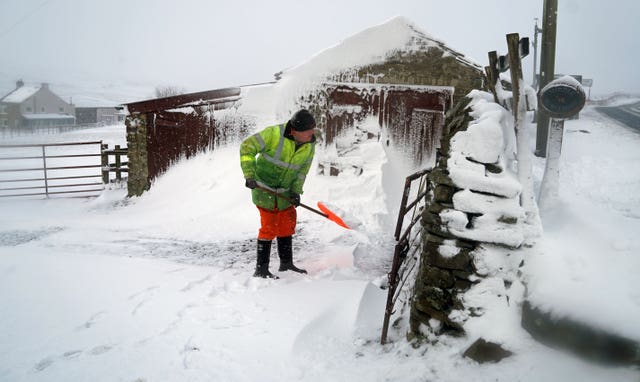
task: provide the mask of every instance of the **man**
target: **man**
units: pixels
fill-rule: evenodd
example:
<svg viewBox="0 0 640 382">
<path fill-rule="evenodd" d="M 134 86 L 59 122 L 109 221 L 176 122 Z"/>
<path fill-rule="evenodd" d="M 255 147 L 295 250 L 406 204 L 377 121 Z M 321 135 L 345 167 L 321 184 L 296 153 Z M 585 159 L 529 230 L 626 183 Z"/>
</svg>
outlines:
<svg viewBox="0 0 640 382">
<path fill-rule="evenodd" d="M 259 210 L 261 222 L 257 243 L 257 263 L 254 277 L 271 278 L 279 278 L 268 271 L 272 240 L 277 237 L 278 254 L 280 259 L 279 271 L 291 270 L 300 273 L 308 273 L 303 269 L 297 268 L 292 261 L 292 236 L 295 230 L 297 216 L 295 208 L 299 205 L 304 183 L 315 153 L 315 119 L 308 110 L 303 109 L 296 112 L 286 124 L 271 126 L 245 139 L 240 146 L 240 161 L 245 180 L 245 186 L 252 189 L 252 200 Z"/>
</svg>

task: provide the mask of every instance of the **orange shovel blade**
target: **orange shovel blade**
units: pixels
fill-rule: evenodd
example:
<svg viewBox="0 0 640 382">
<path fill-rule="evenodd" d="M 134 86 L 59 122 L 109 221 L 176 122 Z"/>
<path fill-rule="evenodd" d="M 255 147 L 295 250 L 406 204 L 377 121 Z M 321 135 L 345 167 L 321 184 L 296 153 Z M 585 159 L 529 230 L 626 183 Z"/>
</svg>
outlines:
<svg viewBox="0 0 640 382">
<path fill-rule="evenodd" d="M 317 202 L 317 205 L 320 210 L 325 214 L 326 214 L 328 219 L 343 227 L 347 229 L 351 228 L 339 217 L 333 212 L 326 207 L 322 202 Z"/>
</svg>

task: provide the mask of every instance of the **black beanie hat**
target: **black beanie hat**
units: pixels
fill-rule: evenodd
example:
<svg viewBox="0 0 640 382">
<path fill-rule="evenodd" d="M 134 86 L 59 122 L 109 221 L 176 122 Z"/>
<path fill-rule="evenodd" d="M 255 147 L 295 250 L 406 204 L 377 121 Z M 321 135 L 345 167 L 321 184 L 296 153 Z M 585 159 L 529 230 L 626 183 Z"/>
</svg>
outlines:
<svg viewBox="0 0 640 382">
<path fill-rule="evenodd" d="M 300 132 L 301 131 L 306 131 L 315 128 L 316 124 L 315 119 L 309 111 L 305 109 L 301 109 L 294 114 L 290 120 L 291 128 L 296 131 Z"/>
</svg>

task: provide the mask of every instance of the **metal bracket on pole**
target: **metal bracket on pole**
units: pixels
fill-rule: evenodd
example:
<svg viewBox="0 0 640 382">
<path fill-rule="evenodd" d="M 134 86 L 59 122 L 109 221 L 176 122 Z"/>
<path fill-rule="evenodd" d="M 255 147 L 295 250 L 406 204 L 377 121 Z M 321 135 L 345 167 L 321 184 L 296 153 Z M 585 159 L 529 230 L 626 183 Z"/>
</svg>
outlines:
<svg viewBox="0 0 640 382">
<path fill-rule="evenodd" d="M 528 37 L 524 37 L 519 40 L 518 45 L 518 49 L 519 57 L 522 58 L 526 57 L 530 51 L 529 46 L 530 46 Z M 501 73 L 506 71 L 510 69 L 510 61 L 509 54 L 498 57 L 498 61 L 497 68 Z"/>
</svg>

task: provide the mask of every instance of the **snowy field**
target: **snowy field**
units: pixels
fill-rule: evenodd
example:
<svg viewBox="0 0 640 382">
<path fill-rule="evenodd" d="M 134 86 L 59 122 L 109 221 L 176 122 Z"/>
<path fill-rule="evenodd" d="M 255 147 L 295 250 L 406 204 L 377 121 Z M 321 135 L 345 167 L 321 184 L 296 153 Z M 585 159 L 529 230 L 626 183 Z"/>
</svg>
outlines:
<svg viewBox="0 0 640 382">
<path fill-rule="evenodd" d="M 537 255 L 532 257 L 527 265 L 530 300 L 542 308 L 603 328 L 640 343 L 640 290 L 637 284 L 637 271 L 640 267 L 640 243 L 636 236 L 640 230 L 640 166 L 640 134 L 627 127 L 622 127 L 592 109 L 586 109 L 581 114 L 581 120 L 566 121 L 560 177 L 560 200 L 550 208 L 541 210 L 545 233 Z M 543 160 L 538 159 L 535 168 L 542 179 Z"/>
<path fill-rule="evenodd" d="M 302 202 L 312 205 L 320 199 L 341 208 L 356 228 L 350 232 L 305 210 L 300 210 L 298 234 L 294 237 L 294 260 L 310 274 L 278 273 L 280 280 L 253 279 L 258 216 L 240 172 L 237 144 L 179 163 L 158 179 L 149 193 L 127 200 L 123 189 L 107 189 L 98 199 L 0 200 L 0 381 L 544 381 L 639 381 L 639 370 L 593 365 L 535 343 L 523 329 L 512 332 L 515 355 L 496 364 L 480 365 L 461 356 L 469 339 L 443 339 L 439 344 L 415 349 L 405 341 L 406 319 L 390 331 L 390 344 L 379 346 L 386 291 L 379 288 L 386 278 L 393 250 L 392 231 L 398 201 L 400 168 L 377 142 L 363 145 L 358 154 L 365 170 L 360 177 L 345 172 L 338 179 L 309 174 Z M 640 246 L 633 236 L 640 231 L 640 169 L 640 136 L 587 108 L 579 120 L 567 121 L 561 170 L 560 205 L 553 212 L 541 211 L 546 233 L 525 266 L 530 297 L 544 306 L 639 340 L 640 295 L 635 284 Z M 124 126 L 58 137 L 65 140 L 97 140 L 124 145 Z M 534 164 L 534 176 L 540 181 L 545 162 L 538 159 Z M 277 270 L 278 258 L 272 254 L 271 271 Z"/>
</svg>

